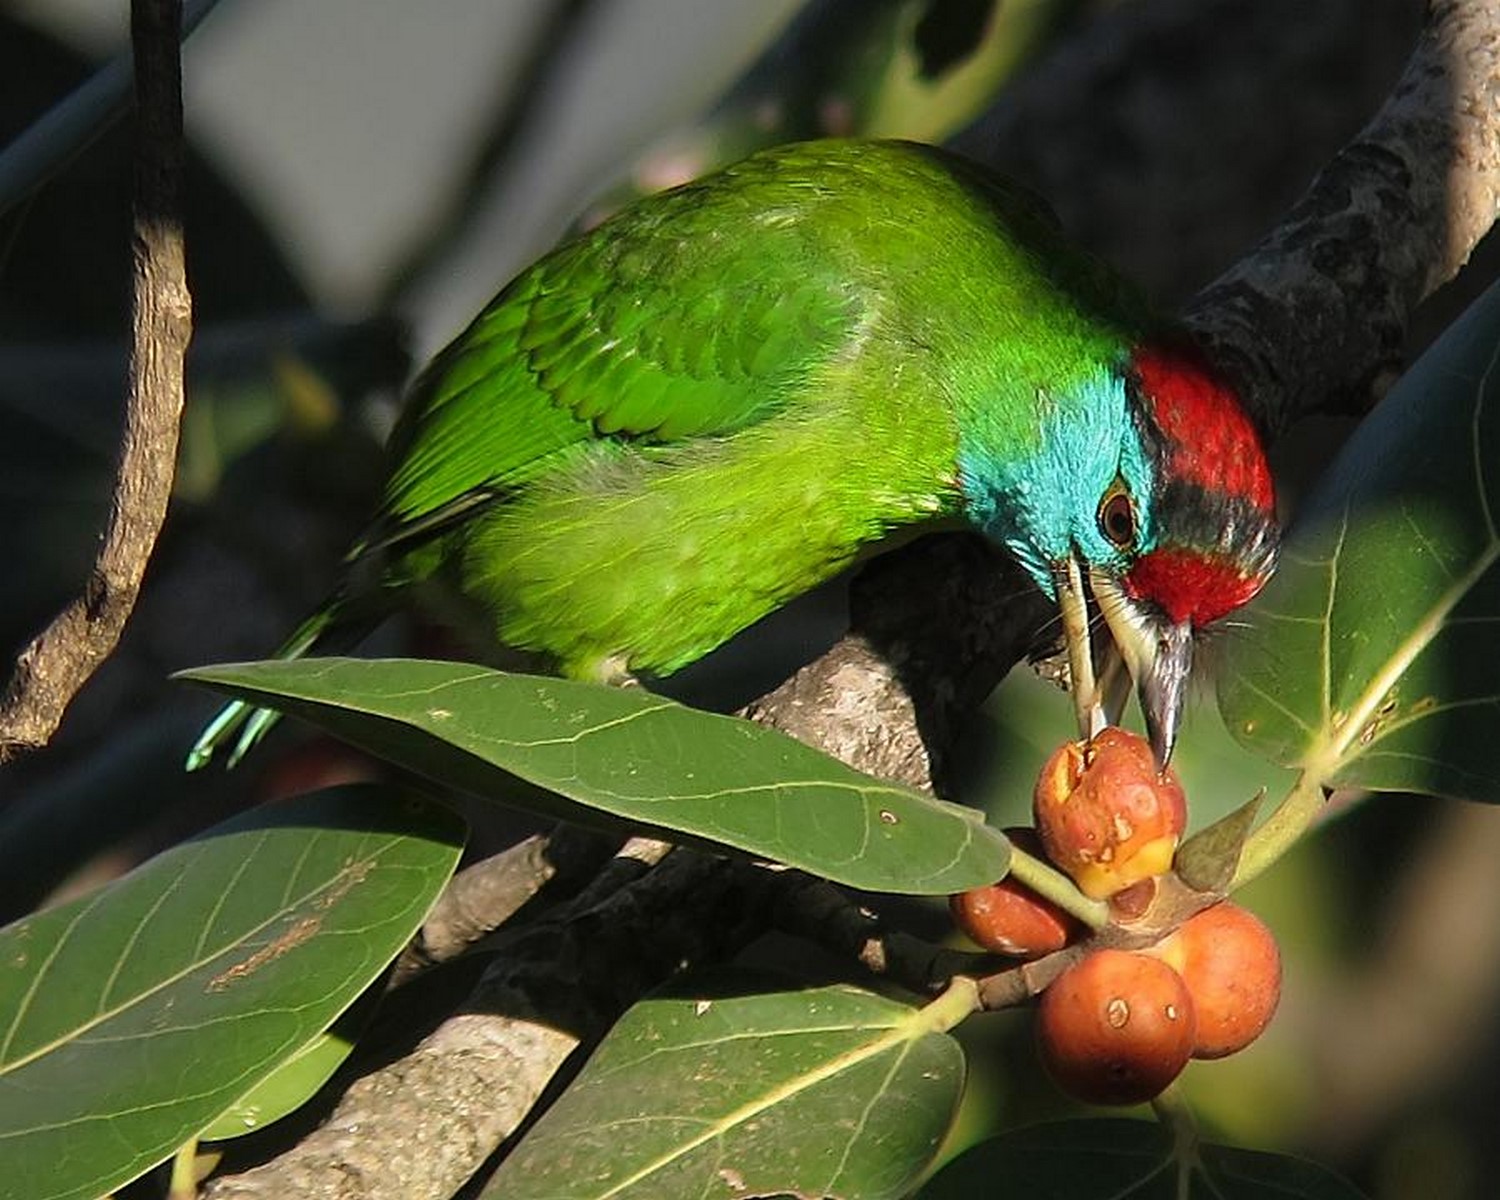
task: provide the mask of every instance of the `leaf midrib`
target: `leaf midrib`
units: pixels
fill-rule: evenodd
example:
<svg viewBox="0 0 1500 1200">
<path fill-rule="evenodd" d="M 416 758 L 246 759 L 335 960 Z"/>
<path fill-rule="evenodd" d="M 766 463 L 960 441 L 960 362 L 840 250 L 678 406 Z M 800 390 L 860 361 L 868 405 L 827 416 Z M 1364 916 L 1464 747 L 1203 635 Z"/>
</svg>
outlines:
<svg viewBox="0 0 1500 1200">
<path fill-rule="evenodd" d="M 921 1038 L 934 1032 L 921 1009 L 905 1015 L 883 1035 L 828 1060 L 814 1069 L 800 1073 L 752 1101 L 706 1125 L 700 1133 L 660 1155 L 598 1196 L 598 1200 L 608 1200 L 664 1169 L 673 1162 L 712 1142 L 752 1118 L 904 1042 L 913 1048 Z M 787 1031 L 790 1036 L 800 1035 L 800 1030 Z"/>
<path fill-rule="evenodd" d="M 1382 667 L 1361 692 L 1342 723 L 1334 726 L 1331 720 L 1314 743 L 1303 766 L 1324 781 L 1364 753 L 1364 747 L 1345 758 L 1348 750 L 1374 718 L 1376 710 L 1417 658 L 1442 632 L 1447 618 L 1475 587 L 1500 557 L 1500 542 L 1493 536 L 1468 569 L 1447 587 L 1410 634 L 1399 642 Z M 1331 622 L 1324 634 L 1325 642 L 1331 635 Z M 1384 738 L 1377 735 L 1369 744 L 1373 746 Z M 1331 700 L 1331 685 L 1327 690 Z"/>
</svg>

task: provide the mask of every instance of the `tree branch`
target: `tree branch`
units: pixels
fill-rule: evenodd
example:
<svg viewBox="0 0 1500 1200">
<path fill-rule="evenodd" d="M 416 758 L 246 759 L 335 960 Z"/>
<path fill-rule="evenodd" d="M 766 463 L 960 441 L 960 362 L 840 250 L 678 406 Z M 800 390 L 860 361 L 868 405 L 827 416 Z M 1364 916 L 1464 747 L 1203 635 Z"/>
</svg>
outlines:
<svg viewBox="0 0 1500 1200">
<path fill-rule="evenodd" d="M 466 867 L 450 879 L 414 937 L 395 962 L 389 985 L 394 990 L 428 969 L 458 957 L 510 919 L 545 888 L 560 884 L 574 886 L 595 876 L 610 856 L 611 839 L 606 835 L 577 826 L 559 825 L 548 835 L 534 835 Z"/>
<path fill-rule="evenodd" d="M 1308 413 L 1341 409 L 1360 413 L 1383 394 L 1402 369 L 1401 352 L 1413 309 L 1455 275 L 1500 215 L 1500 8 L 1470 0 L 1437 0 L 1409 65 L 1388 102 L 1358 136 L 1331 161 L 1282 223 L 1249 254 L 1194 299 L 1186 318 L 1221 367 L 1232 376 L 1265 427 L 1277 433 Z"/>
<path fill-rule="evenodd" d="M 0 761 L 48 742 L 73 697 L 115 646 L 136 601 L 145 569 L 161 528 L 172 487 L 183 393 L 183 364 L 191 327 L 191 304 L 185 276 L 181 208 L 184 155 L 179 44 L 181 0 L 133 0 L 132 17 L 137 123 L 134 243 L 134 307 L 128 407 L 118 475 L 104 541 L 82 594 L 22 651 L 0 707 Z"/>
</svg>

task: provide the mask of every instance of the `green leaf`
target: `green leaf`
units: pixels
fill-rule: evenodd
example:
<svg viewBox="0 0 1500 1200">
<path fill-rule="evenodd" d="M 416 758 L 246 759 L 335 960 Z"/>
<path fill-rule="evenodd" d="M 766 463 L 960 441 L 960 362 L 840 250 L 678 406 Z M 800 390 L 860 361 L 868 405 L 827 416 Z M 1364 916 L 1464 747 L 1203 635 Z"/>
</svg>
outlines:
<svg viewBox="0 0 1500 1200">
<path fill-rule="evenodd" d="M 401 949 L 455 866 L 463 837 L 458 818 L 431 802 L 389 788 L 351 785 L 252 811 L 161 854 L 108 888 L 0 929 L 0 1196 L 29 1200 L 88 1200 L 121 1185 L 167 1157 L 331 1023 Z"/>
<path fill-rule="evenodd" d="M 772 729 L 688 708 L 638 688 L 619 689 L 438 661 L 327 659 L 220 665 L 186 672 L 183 677 L 303 718 L 364 749 L 451 786 L 572 821 L 589 821 L 592 809 L 658 832 L 718 843 L 868 890 L 942 895 L 995 881 L 1009 869 L 1009 843 L 971 809 L 934 800 L 910 789 L 872 779 Z"/>
<path fill-rule="evenodd" d="M 1250 630 L 1233 642 L 1220 682 L 1220 700 L 1228 725 L 1246 745 L 1323 783 L 1500 801 L 1500 762 L 1492 746 L 1500 707 L 1500 530 L 1500 287 L 1492 287 L 1412 369 L 1358 429 L 1304 508 L 1272 582 L 1249 611 Z"/>
<path fill-rule="evenodd" d="M 330 1029 L 322 1033 L 277 1066 L 275 1070 L 197 1134 L 201 1141 L 227 1140 L 256 1131 L 298 1109 L 322 1087 L 352 1051 L 354 1043 Z"/>
<path fill-rule="evenodd" d="M 1006 1196 L 1064 1196 L 1071 1200 L 1360 1200 L 1361 1193 L 1333 1172 L 1310 1161 L 1274 1154 L 1199 1143 L 1185 1152 L 1174 1150 L 1171 1134 L 1160 1124 L 1122 1119 L 1093 1119 L 1055 1122 L 1026 1127 L 976 1145 L 946 1165 L 918 1192 L 919 1200 L 967 1200 L 994 1193 L 997 1180 L 1004 1180 Z"/>
<path fill-rule="evenodd" d="M 932 1157 L 952 1120 L 964 1075 L 962 1051 L 930 1013 L 848 986 L 756 995 L 657 998 L 638 1003 L 618 1022 L 575 1082 L 501 1166 L 482 1195 L 510 1200 L 574 1200 L 794 1194 L 871 1199 L 902 1196 Z"/>
<path fill-rule="evenodd" d="M 1232 881 L 1246 842 L 1252 830 L 1264 797 L 1263 791 L 1233 812 L 1194 834 L 1178 848 L 1173 860 L 1173 869 L 1189 887 L 1201 892 L 1222 892 Z"/>
<path fill-rule="evenodd" d="M 319 1091 L 351 1053 L 359 1036 L 377 1009 L 384 990 L 385 979 L 381 978 L 366 989 L 356 1002 L 329 1027 L 285 1060 L 197 1134 L 199 1141 L 219 1141 L 232 1139 L 257 1131 L 299 1109 Z"/>
</svg>

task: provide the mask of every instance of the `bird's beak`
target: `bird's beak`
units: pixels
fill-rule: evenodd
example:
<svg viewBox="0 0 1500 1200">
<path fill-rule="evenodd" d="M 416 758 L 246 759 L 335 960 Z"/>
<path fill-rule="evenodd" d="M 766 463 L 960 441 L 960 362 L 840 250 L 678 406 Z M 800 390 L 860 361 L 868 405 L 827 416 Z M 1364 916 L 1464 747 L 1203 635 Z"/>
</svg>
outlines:
<svg viewBox="0 0 1500 1200">
<path fill-rule="evenodd" d="M 1103 701 L 1095 676 L 1090 634 L 1088 609 L 1082 569 L 1076 556 L 1071 556 L 1054 567 L 1054 582 L 1069 670 L 1070 686 L 1081 739 L 1092 739 L 1106 724 Z"/>
<path fill-rule="evenodd" d="M 1191 668 L 1193 641 L 1190 624 L 1174 624 L 1141 607 L 1124 592 L 1115 579 L 1093 570 L 1088 583 L 1136 688 L 1157 767 L 1164 771 L 1169 763 L 1177 737 Z"/>
</svg>

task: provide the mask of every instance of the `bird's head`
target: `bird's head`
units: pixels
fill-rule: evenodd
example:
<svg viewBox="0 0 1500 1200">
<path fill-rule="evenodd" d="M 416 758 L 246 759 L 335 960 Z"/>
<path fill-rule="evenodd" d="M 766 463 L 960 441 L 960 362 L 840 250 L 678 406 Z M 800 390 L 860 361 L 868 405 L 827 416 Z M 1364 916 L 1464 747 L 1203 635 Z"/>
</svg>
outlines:
<svg viewBox="0 0 1500 1200">
<path fill-rule="evenodd" d="M 982 526 L 1006 544 L 1063 610 L 1063 629 L 1075 667 L 1089 624 L 1079 583 L 1085 579 L 1135 684 L 1158 763 L 1165 768 L 1175 743 L 1191 667 L 1195 634 L 1254 597 L 1274 570 L 1278 539 L 1271 477 L 1259 436 L 1235 394 L 1196 350 L 1185 344 L 1162 342 L 1138 346 L 1125 361 L 1084 382 L 1082 400 L 1044 403 L 1042 449 L 1013 479 L 992 476 L 990 510 L 978 512 Z"/>
<path fill-rule="evenodd" d="M 1097 514 L 1102 533 L 1124 553 L 1115 563 L 1088 564 L 1089 586 L 1136 685 L 1156 758 L 1164 767 L 1175 744 L 1191 664 L 1195 634 L 1253 598 L 1275 568 L 1278 540 L 1272 480 L 1258 433 L 1231 388 L 1190 347 L 1157 345 L 1134 352 L 1125 381 L 1127 398 L 1151 469 L 1148 493 L 1137 497 L 1117 488 L 1102 495 Z"/>
</svg>

